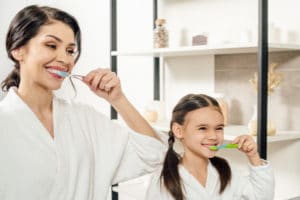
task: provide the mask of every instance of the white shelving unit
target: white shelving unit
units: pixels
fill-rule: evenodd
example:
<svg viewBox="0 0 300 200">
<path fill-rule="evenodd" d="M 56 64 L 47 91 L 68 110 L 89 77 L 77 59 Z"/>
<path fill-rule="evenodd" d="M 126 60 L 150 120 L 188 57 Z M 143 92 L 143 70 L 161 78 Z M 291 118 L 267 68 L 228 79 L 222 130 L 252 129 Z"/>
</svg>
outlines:
<svg viewBox="0 0 300 200">
<path fill-rule="evenodd" d="M 273 136 L 268 136 L 268 140 L 267 138 L 268 143 L 277 142 L 283 141 L 300 139 L 300 131 L 279 131 Z M 234 139 L 237 136 L 243 134 L 247 134 L 249 131 L 247 127 L 246 126 L 238 125 L 229 125 L 225 127 L 224 134 L 224 138 L 226 141 L 230 141 Z M 158 123 L 153 123 L 152 126 L 156 129 L 163 132 L 168 132 L 169 130 L 169 122 L 156 122 Z M 257 137 L 253 136 L 254 139 L 257 139 L 255 138 Z"/>
<path fill-rule="evenodd" d="M 117 56 L 139 56 L 162 57 L 169 57 L 205 55 L 219 55 L 232 54 L 253 53 L 257 53 L 257 45 L 252 43 L 241 43 L 239 44 L 210 45 L 194 46 L 188 47 L 168 48 L 152 49 L 146 50 L 118 51 L 112 51 L 110 55 Z M 300 132 L 296 131 L 280 131 L 274 136 L 268 136 L 268 143 L 272 142 L 276 142 L 290 140 L 300 139 Z M 235 125 L 230 125 L 225 128 L 224 136 L 225 140 L 233 140 L 237 135 L 241 134 L 245 134 L 249 132 L 247 126 Z M 282 44 L 271 43 L 269 46 L 269 51 L 272 52 L 296 51 L 300 51 L 300 45 Z M 169 130 L 169 122 L 160 122 L 152 125 L 157 129 L 166 132 Z M 253 138 L 256 139 L 256 137 Z"/>
<path fill-rule="evenodd" d="M 110 55 L 117 56 L 140 56 L 163 57 L 187 56 L 200 55 L 215 55 L 232 54 L 253 53 L 257 53 L 257 44 L 249 43 L 241 43 L 239 44 L 235 44 L 213 45 L 205 45 L 199 46 L 183 47 L 171 48 L 149 49 L 143 49 L 127 51 L 112 51 Z M 283 44 L 279 44 L 271 43 L 269 46 L 269 51 L 272 52 L 295 51 L 300 50 L 300 45 Z"/>
</svg>

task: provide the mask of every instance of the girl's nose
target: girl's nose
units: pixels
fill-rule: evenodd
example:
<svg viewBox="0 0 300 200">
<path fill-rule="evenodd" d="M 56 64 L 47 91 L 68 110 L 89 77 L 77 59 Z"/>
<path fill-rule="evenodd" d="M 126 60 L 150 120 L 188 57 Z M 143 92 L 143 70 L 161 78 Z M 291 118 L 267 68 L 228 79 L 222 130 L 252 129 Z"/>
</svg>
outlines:
<svg viewBox="0 0 300 200">
<path fill-rule="evenodd" d="M 217 139 L 217 134 L 215 130 L 211 130 L 210 132 L 209 130 L 208 137 L 210 139 Z"/>
</svg>

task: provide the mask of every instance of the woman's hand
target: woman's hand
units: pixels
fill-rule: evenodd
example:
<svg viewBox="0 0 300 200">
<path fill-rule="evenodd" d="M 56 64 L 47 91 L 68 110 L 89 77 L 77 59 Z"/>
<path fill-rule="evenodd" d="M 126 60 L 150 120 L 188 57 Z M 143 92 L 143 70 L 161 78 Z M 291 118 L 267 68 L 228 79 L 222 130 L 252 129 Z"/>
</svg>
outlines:
<svg viewBox="0 0 300 200">
<path fill-rule="evenodd" d="M 142 116 L 128 100 L 123 93 L 121 87 L 120 81 L 116 74 L 109 69 L 103 69 L 99 68 L 88 73 L 83 79 L 83 80 L 95 94 L 107 100 L 116 110 L 122 117 L 129 127 L 136 132 L 153 137 L 159 139 L 156 133 L 146 120 Z"/>
<path fill-rule="evenodd" d="M 119 99 L 124 96 L 123 92 L 122 91 L 120 81 L 116 74 L 109 69 L 105 68 L 99 68 L 90 72 L 83 78 L 83 82 L 85 82 L 94 93 L 100 97 L 104 98 L 105 99 L 110 103 L 112 104 Z"/>
<path fill-rule="evenodd" d="M 262 162 L 258 153 L 257 149 L 257 145 L 255 141 L 253 140 L 252 136 L 248 135 L 242 135 L 237 137 L 231 142 L 238 145 L 238 149 L 246 154 L 251 164 L 255 166 L 262 165 Z"/>
</svg>

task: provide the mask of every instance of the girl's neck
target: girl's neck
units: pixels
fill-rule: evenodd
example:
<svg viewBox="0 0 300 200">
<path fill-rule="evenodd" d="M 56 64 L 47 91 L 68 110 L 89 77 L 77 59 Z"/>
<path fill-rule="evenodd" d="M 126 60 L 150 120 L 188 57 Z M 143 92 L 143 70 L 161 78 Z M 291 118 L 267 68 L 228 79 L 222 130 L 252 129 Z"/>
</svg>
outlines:
<svg viewBox="0 0 300 200">
<path fill-rule="evenodd" d="M 200 157 L 197 155 L 190 153 L 185 153 L 181 161 L 181 163 L 189 172 L 192 175 L 200 182 L 203 187 L 205 187 L 206 183 L 207 173 L 207 168 L 209 160 L 206 158 Z"/>
<path fill-rule="evenodd" d="M 201 171 L 205 170 L 206 171 L 208 163 L 209 162 L 207 158 L 201 158 L 198 156 L 194 155 L 184 154 L 184 155 L 181 162 L 186 167 L 193 170 L 194 171 Z"/>
</svg>

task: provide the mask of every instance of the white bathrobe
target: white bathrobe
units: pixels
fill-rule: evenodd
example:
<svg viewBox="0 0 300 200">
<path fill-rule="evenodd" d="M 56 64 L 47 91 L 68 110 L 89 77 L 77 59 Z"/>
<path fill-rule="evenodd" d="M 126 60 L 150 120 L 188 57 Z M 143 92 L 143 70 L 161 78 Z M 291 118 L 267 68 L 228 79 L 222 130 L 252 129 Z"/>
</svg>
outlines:
<svg viewBox="0 0 300 200">
<path fill-rule="evenodd" d="M 232 179 L 230 185 L 228 185 L 223 193 L 219 195 L 219 191 L 220 185 L 218 172 L 210 162 L 208 165 L 208 170 L 206 186 L 204 187 L 198 182 L 194 176 L 189 173 L 186 168 L 179 164 L 179 172 L 182 182 L 184 189 L 184 193 L 187 200 L 273 200 L 274 196 L 274 178 L 273 171 L 267 162 L 266 165 L 254 167 L 255 166 L 249 166 L 249 175 L 245 176 L 239 171 L 235 169 L 231 168 L 232 174 Z M 160 180 L 161 168 L 154 173 L 149 187 L 146 195 L 148 200 L 173 200 L 172 196 L 167 192 L 164 186 L 160 187 Z"/>
<path fill-rule="evenodd" d="M 0 103 L 0 200 L 106 200 L 109 188 L 112 184 L 132 178 L 152 171 L 161 164 L 164 156 L 164 145 L 155 139 L 147 136 L 143 136 L 120 126 L 92 108 L 85 105 L 54 98 L 53 102 L 54 138 L 52 138 L 47 130 L 31 110 L 17 95 L 14 88 L 10 90 L 5 98 Z"/>
</svg>

